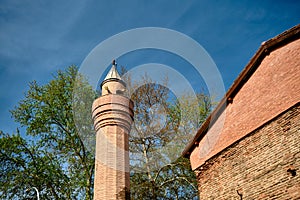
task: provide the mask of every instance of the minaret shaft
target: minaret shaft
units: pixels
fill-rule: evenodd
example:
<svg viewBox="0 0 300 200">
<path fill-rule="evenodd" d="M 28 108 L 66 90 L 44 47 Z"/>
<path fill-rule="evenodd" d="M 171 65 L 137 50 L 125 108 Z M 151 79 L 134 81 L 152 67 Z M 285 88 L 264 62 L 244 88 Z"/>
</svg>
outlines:
<svg viewBox="0 0 300 200">
<path fill-rule="evenodd" d="M 96 150 L 97 157 L 101 157 L 95 160 L 95 176 L 94 185 L 95 183 L 94 192 L 95 200 L 105 199 L 109 200 L 120 199 L 126 199 L 126 192 L 128 192 L 130 187 L 129 174 L 129 166 L 128 143 L 128 134 L 124 129 L 119 127 L 115 125 L 111 126 L 109 125 L 101 129 L 102 133 L 97 133 Z M 103 139 L 104 136 L 107 139 Z"/>
</svg>

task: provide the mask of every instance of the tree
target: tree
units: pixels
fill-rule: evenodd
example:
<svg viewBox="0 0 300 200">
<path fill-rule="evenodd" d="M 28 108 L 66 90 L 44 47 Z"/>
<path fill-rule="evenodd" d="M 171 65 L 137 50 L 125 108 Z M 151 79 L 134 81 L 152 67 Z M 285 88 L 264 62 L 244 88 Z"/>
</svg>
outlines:
<svg viewBox="0 0 300 200">
<path fill-rule="evenodd" d="M 64 71 L 59 71 L 48 84 L 40 86 L 35 81 L 29 84 L 29 89 L 24 98 L 15 108 L 12 112 L 12 116 L 22 127 L 13 134 L 6 134 L 0 131 L 0 199 L 34 199 L 35 194 L 32 188 L 36 186 L 42 199 L 92 199 L 93 195 L 94 158 L 95 135 L 91 115 L 91 106 L 93 101 L 97 96 L 83 76 L 77 74 L 78 70 L 76 66 L 71 66 Z M 144 75 L 142 84 L 134 83 L 127 76 L 128 93 L 135 103 L 135 121 L 130 134 L 131 194 L 131 199 L 197 199 L 197 191 L 195 175 L 191 170 L 189 160 L 178 156 L 179 149 L 187 144 L 190 134 L 196 131 L 210 111 L 211 105 L 210 99 L 205 94 L 199 94 L 196 99 L 191 95 L 185 95 L 175 98 L 167 87 L 167 78 L 163 85 L 152 82 L 148 77 Z"/>
<path fill-rule="evenodd" d="M 10 135 L 1 133 L 0 143 L 1 147 L 0 155 L 1 181 L 3 183 L 0 187 L 2 199 L 23 198 L 27 198 L 26 188 L 36 187 L 40 191 L 41 199 L 92 199 L 94 160 L 93 152 L 90 152 L 84 144 L 83 138 L 79 131 L 84 130 L 87 135 L 93 133 L 90 113 L 84 112 L 85 108 L 91 108 L 91 104 L 96 95 L 84 79 L 80 76 L 76 80 L 77 70 L 76 66 L 71 66 L 65 71 L 59 71 L 52 81 L 43 86 L 39 86 L 36 82 L 32 82 L 26 96 L 12 112 L 14 119 L 27 129 L 22 138 L 20 133 Z M 82 110 L 80 117 L 86 121 L 80 128 L 76 127 L 74 120 L 72 106 Z M 73 89 L 75 84 L 81 84 L 81 92 L 77 92 L 73 97 Z M 88 99 L 85 101 L 79 101 L 78 99 Z"/>
<path fill-rule="evenodd" d="M 189 160 L 178 156 L 182 149 L 190 139 L 191 133 L 195 133 L 209 113 L 212 105 L 209 96 L 199 93 L 195 99 L 193 95 L 186 94 L 173 100 L 170 100 L 174 97 L 167 87 L 167 77 L 162 85 L 155 83 L 146 75 L 142 78 L 142 83 L 128 83 L 131 93 L 131 98 L 135 104 L 134 111 L 135 115 L 135 119 L 130 136 L 131 182 L 131 195 L 132 199 L 198 199 L 197 185 L 194 173 L 190 168 Z"/>
</svg>

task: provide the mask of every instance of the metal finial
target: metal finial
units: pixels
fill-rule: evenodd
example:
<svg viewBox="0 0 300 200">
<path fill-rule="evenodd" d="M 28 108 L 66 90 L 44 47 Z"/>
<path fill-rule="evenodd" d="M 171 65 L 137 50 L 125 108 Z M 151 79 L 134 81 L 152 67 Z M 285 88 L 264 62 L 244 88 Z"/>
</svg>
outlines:
<svg viewBox="0 0 300 200">
<path fill-rule="evenodd" d="M 112 65 L 116 65 L 116 63 L 115 58 L 112 62 Z"/>
</svg>

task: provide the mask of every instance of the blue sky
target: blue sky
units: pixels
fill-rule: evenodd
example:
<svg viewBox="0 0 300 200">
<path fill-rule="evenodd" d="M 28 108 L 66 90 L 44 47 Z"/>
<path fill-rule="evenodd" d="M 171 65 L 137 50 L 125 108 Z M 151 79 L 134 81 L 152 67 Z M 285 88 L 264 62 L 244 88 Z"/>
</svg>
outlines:
<svg viewBox="0 0 300 200">
<path fill-rule="evenodd" d="M 28 82 L 35 80 L 40 84 L 44 84 L 52 79 L 52 75 L 59 69 L 64 69 L 71 64 L 80 65 L 92 49 L 101 42 L 114 35 L 130 29 L 144 27 L 162 27 L 178 31 L 191 37 L 204 47 L 216 64 L 223 78 L 225 87 L 227 90 L 262 43 L 267 40 L 296 25 L 300 22 L 300 1 L 276 0 L 254 1 L 248 1 L 180 0 L 152 1 L 140 0 L 117 1 L 107 0 L 89 0 L 85 1 L 69 0 L 60 1 L 22 0 L 0 0 L 0 103 L 1 107 L 0 114 L 0 129 L 11 134 L 19 125 L 14 123 L 9 112 L 23 97 L 28 88 Z M 170 65 L 177 65 L 178 70 L 186 71 L 185 77 L 190 77 L 191 82 L 195 87 L 199 78 L 195 77 L 193 71 L 189 71 L 184 68 L 185 63 L 173 55 L 152 50 L 130 53 L 119 58 L 118 62 L 125 66 L 130 67 L 152 62 Z"/>
</svg>

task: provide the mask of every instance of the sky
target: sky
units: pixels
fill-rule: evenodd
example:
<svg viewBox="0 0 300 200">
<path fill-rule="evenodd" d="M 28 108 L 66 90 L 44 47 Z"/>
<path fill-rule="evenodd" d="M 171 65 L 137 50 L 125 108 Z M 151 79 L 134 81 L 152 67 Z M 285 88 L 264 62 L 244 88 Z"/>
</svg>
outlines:
<svg viewBox="0 0 300 200">
<path fill-rule="evenodd" d="M 14 122 L 9 112 L 22 100 L 30 82 L 35 80 L 40 84 L 45 84 L 51 79 L 57 70 L 64 69 L 73 64 L 80 66 L 92 50 L 102 42 L 115 35 L 131 29 L 149 27 L 158 27 L 173 30 L 186 35 L 194 40 L 204 48 L 216 65 L 221 75 L 226 90 L 228 89 L 258 49 L 263 41 L 267 40 L 298 24 L 300 20 L 300 1 L 282 0 L 247 1 L 185 0 L 154 0 L 150 1 L 142 0 L 88 0 L 84 1 L 74 0 L 49 1 L 35 0 L 0 0 L 0 126 L 0 130 L 9 133 L 14 132 L 20 125 Z M 201 84 L 201 76 L 197 74 L 191 65 L 184 60 L 171 53 L 158 50 L 144 49 L 121 55 L 116 61 L 130 70 L 137 66 L 149 63 L 157 63 L 173 67 L 187 79 L 188 79 L 194 88 Z"/>
</svg>

